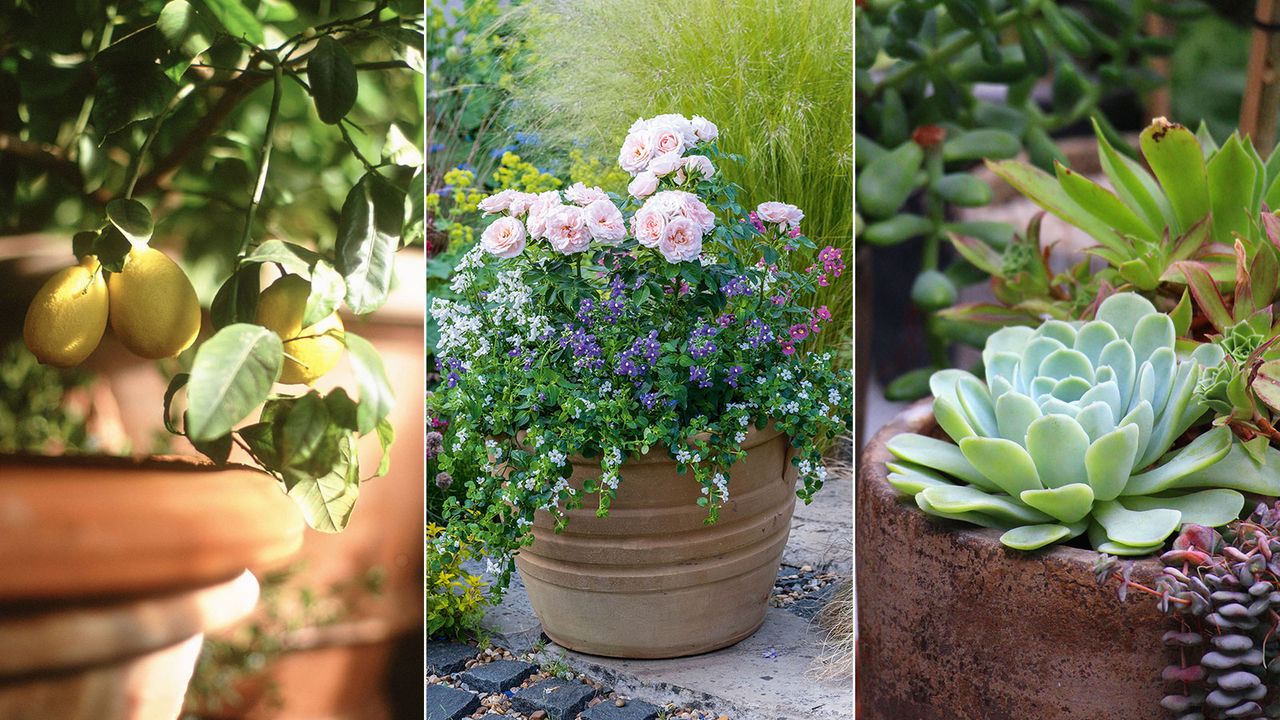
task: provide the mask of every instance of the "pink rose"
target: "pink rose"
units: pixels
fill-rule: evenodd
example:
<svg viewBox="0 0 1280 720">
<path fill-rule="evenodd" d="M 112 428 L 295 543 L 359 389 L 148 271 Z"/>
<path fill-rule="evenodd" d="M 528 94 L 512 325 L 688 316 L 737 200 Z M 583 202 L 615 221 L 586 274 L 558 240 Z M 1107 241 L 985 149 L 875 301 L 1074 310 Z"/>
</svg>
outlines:
<svg viewBox="0 0 1280 720">
<path fill-rule="evenodd" d="M 586 226 L 583 210 L 577 207 L 565 205 L 561 207 L 548 217 L 546 221 L 546 236 L 555 250 L 566 255 L 584 251 L 589 247 L 591 238 Z"/>
<path fill-rule="evenodd" d="M 693 155 L 684 158 L 684 164 L 683 169 L 691 174 L 696 173 L 700 175 L 701 179 L 710 179 L 715 173 L 715 168 L 711 161 L 708 157 L 701 155 Z"/>
<path fill-rule="evenodd" d="M 702 233 L 710 232 L 715 226 L 715 215 L 697 196 L 686 193 L 681 211 L 682 215 L 694 222 Z"/>
<path fill-rule="evenodd" d="M 679 114 L 662 114 L 648 120 L 646 126 L 651 132 L 658 133 L 665 131 L 670 131 L 679 135 L 685 147 L 693 144 L 697 141 L 693 125 L 689 119 Z"/>
<path fill-rule="evenodd" d="M 797 206 L 774 201 L 759 204 L 756 210 L 757 216 L 765 222 L 781 225 L 786 225 L 792 229 L 797 228 L 804 216 L 802 211 Z"/>
<path fill-rule="evenodd" d="M 691 124 L 695 138 L 699 142 L 709 142 L 715 140 L 718 135 L 718 129 L 716 125 L 705 118 L 696 115 L 691 119 Z"/>
<path fill-rule="evenodd" d="M 532 193 L 520 192 L 514 192 L 511 199 L 508 211 L 512 216 L 520 216 L 525 214 L 538 196 Z"/>
<path fill-rule="evenodd" d="M 628 187 L 629 194 L 638 199 L 644 199 L 655 192 L 658 186 L 658 179 L 656 175 L 648 170 L 637 174 Z"/>
<path fill-rule="evenodd" d="M 650 208 L 662 214 L 665 218 L 669 219 L 683 212 L 687 199 L 691 198 L 696 199 L 692 194 L 683 191 L 673 190 L 667 190 L 655 194 L 645 202 L 644 208 Z"/>
<path fill-rule="evenodd" d="M 510 206 L 516 191 L 509 189 L 505 189 L 493 195 L 486 197 L 478 203 L 478 207 L 485 215 L 489 215 L 507 210 Z"/>
<path fill-rule="evenodd" d="M 526 246 L 526 229 L 520 221 L 511 217 L 502 217 L 490 224 L 483 233 L 481 239 L 481 244 L 484 250 L 496 256 L 503 258 L 510 258 L 520 254 Z"/>
<path fill-rule="evenodd" d="M 656 247 L 662 239 L 667 223 L 666 217 L 661 211 L 649 207 L 647 203 L 632 217 L 632 233 L 641 245 L 647 247 Z"/>
<path fill-rule="evenodd" d="M 673 129 L 663 128 L 654 132 L 654 152 L 659 155 L 674 154 L 678 155 L 682 154 L 685 148 L 685 143 L 680 133 Z"/>
<path fill-rule="evenodd" d="M 625 170 L 633 175 L 643 170 L 653 155 L 652 136 L 646 131 L 629 134 L 624 142 L 619 155 L 619 165 Z"/>
<path fill-rule="evenodd" d="M 552 190 L 538 194 L 529 205 L 526 221 L 530 237 L 546 237 L 546 220 L 552 213 L 562 205 L 559 192 Z"/>
<path fill-rule="evenodd" d="M 677 218 L 667 223 L 657 248 L 669 262 L 674 263 L 695 260 L 700 256 L 702 245 L 702 234 L 694 222 L 686 218 Z"/>
<path fill-rule="evenodd" d="M 659 155 L 651 160 L 646 168 L 658 177 L 662 177 L 670 174 L 682 166 L 684 160 L 679 153 L 670 153 Z"/>
<path fill-rule="evenodd" d="M 602 242 L 615 243 L 622 241 L 626 236 L 626 228 L 622 214 L 612 201 L 605 197 L 590 204 L 583 211 L 587 228 L 592 238 Z"/>
<path fill-rule="evenodd" d="M 581 182 L 577 182 L 565 190 L 565 197 L 570 201 L 582 207 L 588 206 L 601 199 L 608 199 L 607 195 L 600 187 L 594 187 L 588 188 Z"/>
</svg>

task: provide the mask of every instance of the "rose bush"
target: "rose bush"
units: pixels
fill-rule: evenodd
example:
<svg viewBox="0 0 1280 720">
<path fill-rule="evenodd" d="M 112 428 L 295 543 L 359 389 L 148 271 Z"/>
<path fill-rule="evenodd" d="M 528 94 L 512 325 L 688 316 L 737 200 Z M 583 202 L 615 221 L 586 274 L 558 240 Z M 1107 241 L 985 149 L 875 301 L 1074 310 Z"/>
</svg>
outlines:
<svg viewBox="0 0 1280 720">
<path fill-rule="evenodd" d="M 850 371 L 834 367 L 831 354 L 809 352 L 831 315 L 825 307 L 809 308 L 803 303 L 845 271 L 840 251 L 830 246 L 820 250 L 801 232 L 801 210 L 773 201 L 748 214 L 738 203 L 743 189 L 724 180 L 715 165 L 742 160 L 719 151 L 714 123 L 665 114 L 633 125 L 620 151 L 619 163 L 633 178 L 628 199 L 580 184 L 538 194 L 506 190 L 482 200 L 479 208 L 496 217 L 456 267 L 451 283 L 454 299 L 435 298 L 430 311 L 440 327 L 438 401 L 453 423 L 451 440 L 438 457 L 442 468 L 478 463 L 487 472 L 467 484 L 465 500 L 446 500 L 449 529 L 434 538 L 432 552 L 455 554 L 464 543 L 480 542 L 503 586 L 510 574 L 512 551 L 532 541 L 528 530 L 536 510 L 548 510 L 563 524 L 563 509 L 582 506 L 585 494 L 595 495 L 599 515 L 606 516 L 630 458 L 664 447 L 700 486 L 709 524 L 730 495 L 727 469 L 746 455 L 740 448 L 749 427 L 773 424 L 792 439 L 802 498 L 808 501 L 826 477 L 821 452 L 826 440 L 848 427 Z M 573 455 L 600 460 L 600 475 L 578 492 L 569 483 Z"/>
</svg>

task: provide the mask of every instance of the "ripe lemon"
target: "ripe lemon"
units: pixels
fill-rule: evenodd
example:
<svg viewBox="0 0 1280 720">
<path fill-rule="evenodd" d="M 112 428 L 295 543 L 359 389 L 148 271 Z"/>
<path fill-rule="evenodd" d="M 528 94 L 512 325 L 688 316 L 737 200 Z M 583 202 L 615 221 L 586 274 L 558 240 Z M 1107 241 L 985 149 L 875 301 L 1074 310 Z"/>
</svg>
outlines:
<svg viewBox="0 0 1280 720">
<path fill-rule="evenodd" d="M 141 357 L 155 359 L 175 356 L 190 346 L 195 340 L 201 326 L 201 313 L 197 296 L 188 278 L 179 266 L 158 249 L 136 247 L 129 252 L 121 272 L 112 274 L 107 282 L 110 295 L 110 323 L 113 330 L 127 348 Z"/>
<path fill-rule="evenodd" d="M 299 275 L 289 274 L 281 277 L 261 293 L 257 306 L 256 319 L 258 323 L 276 333 L 284 342 L 285 359 L 279 382 L 286 384 L 310 384 L 336 366 L 345 348 L 343 340 L 344 325 L 336 312 L 303 329 L 302 322 L 307 299 L 310 293 L 310 283 Z"/>
<path fill-rule="evenodd" d="M 24 342 L 40 362 L 59 367 L 72 367 L 84 361 L 98 345 L 104 333 L 108 316 L 108 289 L 96 257 L 87 255 L 79 264 L 61 270 L 44 283 L 31 302 L 24 321 Z"/>
</svg>

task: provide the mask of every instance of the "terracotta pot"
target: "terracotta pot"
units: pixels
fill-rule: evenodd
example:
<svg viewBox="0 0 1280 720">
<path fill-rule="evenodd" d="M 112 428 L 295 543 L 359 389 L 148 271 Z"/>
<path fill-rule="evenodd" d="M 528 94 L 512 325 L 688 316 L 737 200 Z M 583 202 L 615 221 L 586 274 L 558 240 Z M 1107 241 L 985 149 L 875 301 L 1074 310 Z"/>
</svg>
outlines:
<svg viewBox="0 0 1280 720">
<path fill-rule="evenodd" d="M 1114 584 L 1098 586 L 1092 570 L 1097 552 L 1060 546 L 1046 552 L 1024 553 L 1002 547 L 997 531 L 928 517 L 887 483 L 888 439 L 905 432 L 932 433 L 937 429 L 927 401 L 912 406 L 875 436 L 864 451 L 856 485 L 856 562 L 858 627 L 857 700 L 861 717 L 870 720 L 1162 720 L 1168 714 L 1158 705 L 1164 693 L 1161 672 L 1172 660 L 1160 638 L 1169 627 L 1150 597 L 1139 595 L 1120 603 Z M 1150 584 L 1160 569 L 1155 559 L 1136 562 L 1132 579 Z"/>
<path fill-rule="evenodd" d="M 701 487 L 688 475 L 676 474 L 676 463 L 663 448 L 623 464 L 621 484 L 607 518 L 596 518 L 593 505 L 567 513 L 570 519 L 564 532 L 555 534 L 549 513 L 538 513 L 533 528 L 535 543 L 517 553 L 517 564 L 531 603 L 548 637 L 562 646 L 585 653 L 623 658 L 668 658 L 698 654 L 726 647 L 747 638 L 762 624 L 787 538 L 794 505 L 796 475 L 788 439 L 776 430 L 752 430 L 743 445 L 749 456 L 733 466 L 730 475 L 730 497 L 715 525 L 704 525 L 706 511 L 697 505 Z M 599 464 L 574 458 L 571 484 L 580 489 L 585 480 L 599 475 Z"/>
<path fill-rule="evenodd" d="M 258 592 L 257 581 L 245 568 L 278 566 L 295 552 L 301 543 L 302 524 L 299 514 L 269 476 L 246 467 L 219 468 L 186 458 L 146 458 L 0 456 L 0 568 L 0 662 L 0 717 L 20 719 L 166 720 L 176 718 L 205 633 L 237 621 L 252 611 Z"/>
</svg>

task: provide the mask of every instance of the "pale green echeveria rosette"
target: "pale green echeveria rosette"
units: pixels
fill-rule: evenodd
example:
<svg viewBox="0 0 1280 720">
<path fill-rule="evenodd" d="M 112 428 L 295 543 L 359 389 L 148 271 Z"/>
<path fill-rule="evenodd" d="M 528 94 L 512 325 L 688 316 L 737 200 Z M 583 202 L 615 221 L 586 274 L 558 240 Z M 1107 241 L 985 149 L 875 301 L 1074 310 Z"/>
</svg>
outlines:
<svg viewBox="0 0 1280 720">
<path fill-rule="evenodd" d="M 1200 345 L 1186 358 L 1177 357 L 1173 321 L 1138 294 L 1120 293 L 1105 299 L 1090 322 L 1048 321 L 1037 328 L 1009 327 L 992 334 L 983 352 L 986 382 L 963 370 L 941 370 L 931 378 L 936 421 L 955 443 L 915 434 L 896 435 L 887 446 L 899 460 L 888 464 L 890 482 L 929 514 L 1004 530 L 1001 542 L 1016 549 L 1033 550 L 1087 533 L 1096 550 L 1117 555 L 1139 555 L 1157 551 L 1183 523 L 1220 526 L 1238 517 L 1245 501 L 1241 491 L 1280 495 L 1280 453 L 1270 449 L 1262 464 L 1252 459 L 1224 426 L 1211 429 L 1172 453 L 1173 442 L 1207 413 L 1194 392 L 1203 368 L 1221 363 L 1222 349 L 1211 344 Z"/>
</svg>

